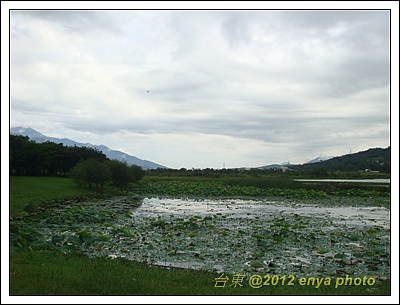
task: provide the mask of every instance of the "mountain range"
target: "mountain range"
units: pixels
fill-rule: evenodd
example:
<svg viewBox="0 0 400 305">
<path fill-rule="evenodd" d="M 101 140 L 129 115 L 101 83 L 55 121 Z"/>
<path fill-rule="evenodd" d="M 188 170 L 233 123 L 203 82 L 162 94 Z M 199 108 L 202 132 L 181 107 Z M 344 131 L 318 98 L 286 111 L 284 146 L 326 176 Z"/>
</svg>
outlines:
<svg viewBox="0 0 400 305">
<path fill-rule="evenodd" d="M 264 169 L 280 169 L 285 170 L 289 169 L 310 170 L 317 168 L 322 168 L 329 171 L 358 171 L 362 170 L 369 171 L 377 171 L 390 173 L 390 146 L 387 148 L 372 148 L 366 151 L 346 155 L 338 157 L 318 157 L 303 164 L 294 164 L 287 162 L 262 166 L 257 168 Z M 159 168 L 168 169 L 167 167 L 153 162 L 135 157 L 117 150 L 113 150 L 104 145 L 95 145 L 88 143 L 81 143 L 65 138 L 48 137 L 31 128 L 17 127 L 10 128 L 10 133 L 16 135 L 27 136 L 31 140 L 40 143 L 48 141 L 67 146 L 88 147 L 96 149 L 102 152 L 110 159 L 114 159 L 127 162 L 127 164 L 139 166 L 146 170 Z"/>
<path fill-rule="evenodd" d="M 280 169 L 284 170 L 291 166 L 297 165 L 299 164 L 293 164 L 288 161 L 278 164 L 271 164 L 259 167 L 257 168 L 262 169 Z M 322 162 L 330 159 L 334 157 L 318 157 L 316 158 L 311 160 L 303 164 L 310 164 Z"/>
<path fill-rule="evenodd" d="M 168 168 L 164 166 L 147 160 L 141 159 L 122 152 L 121 151 L 113 150 L 108 147 L 104 145 L 95 145 L 88 143 L 80 143 L 66 138 L 62 138 L 48 137 L 35 130 L 31 128 L 18 127 L 14 127 L 10 129 L 10 134 L 16 135 L 27 136 L 31 140 L 39 143 L 48 142 L 46 141 L 52 142 L 66 146 L 70 146 L 85 147 L 93 148 L 98 150 L 105 154 L 109 159 L 114 159 L 124 161 L 129 165 L 136 165 L 146 170 L 152 169 L 163 168 Z"/>
</svg>

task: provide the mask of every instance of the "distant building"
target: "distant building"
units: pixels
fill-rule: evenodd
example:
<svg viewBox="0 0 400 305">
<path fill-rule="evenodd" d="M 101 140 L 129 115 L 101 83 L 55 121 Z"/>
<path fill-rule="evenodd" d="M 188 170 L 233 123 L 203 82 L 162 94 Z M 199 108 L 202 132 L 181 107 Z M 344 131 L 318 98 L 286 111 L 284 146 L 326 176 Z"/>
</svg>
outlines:
<svg viewBox="0 0 400 305">
<path fill-rule="evenodd" d="M 375 173 L 379 173 L 379 171 L 369 169 L 365 169 L 363 170 L 359 170 L 359 172 L 366 172 Z"/>
<path fill-rule="evenodd" d="M 253 168 L 247 167 L 242 167 L 238 169 L 240 170 L 238 171 L 248 171 L 252 169 Z"/>
</svg>

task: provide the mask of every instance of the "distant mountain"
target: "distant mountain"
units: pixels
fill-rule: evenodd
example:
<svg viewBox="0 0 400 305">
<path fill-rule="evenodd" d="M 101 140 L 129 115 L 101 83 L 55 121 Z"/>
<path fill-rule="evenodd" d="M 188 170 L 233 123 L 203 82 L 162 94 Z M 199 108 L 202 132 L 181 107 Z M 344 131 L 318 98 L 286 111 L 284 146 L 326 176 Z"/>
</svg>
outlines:
<svg viewBox="0 0 400 305">
<path fill-rule="evenodd" d="M 327 157 L 318 157 L 309 161 L 304 164 L 307 164 L 316 163 L 325 161 L 334 158 L 331 156 Z"/>
<path fill-rule="evenodd" d="M 293 165 L 295 165 L 288 162 L 284 162 L 280 164 L 272 164 L 259 167 L 257 168 L 260 169 L 280 169 L 284 170 L 288 169 L 288 167 Z"/>
<path fill-rule="evenodd" d="M 385 173 L 390 173 L 390 146 L 387 148 L 372 148 L 368 150 L 336 157 L 318 157 L 303 164 L 294 164 L 287 162 L 279 164 L 273 164 L 257 167 L 260 169 L 280 169 L 284 171 L 288 169 L 301 170 L 312 170 L 318 168 L 322 168 L 328 171 L 377 171 Z"/>
<path fill-rule="evenodd" d="M 372 148 L 368 150 L 342 156 L 336 157 L 331 158 L 327 160 L 318 162 L 308 162 L 304 164 L 300 165 L 291 166 L 292 169 L 305 170 L 310 170 L 318 168 L 322 168 L 328 171 L 377 171 L 385 173 L 390 173 L 391 155 L 391 151 L 390 146 L 387 148 Z"/>
<path fill-rule="evenodd" d="M 122 161 L 126 161 L 130 165 L 136 165 L 146 169 L 168 168 L 164 166 L 147 160 L 143 160 L 120 151 L 110 149 L 110 148 L 104 145 L 95 145 L 88 143 L 80 143 L 66 138 L 62 138 L 48 137 L 42 134 L 31 128 L 18 127 L 14 127 L 10 129 L 10 133 L 16 135 L 27 136 L 31 140 L 40 143 L 48 141 L 67 146 L 87 147 L 94 148 L 102 152 L 110 159 L 114 159 Z"/>
<path fill-rule="evenodd" d="M 271 164 L 270 165 L 260 166 L 262 167 L 258 167 L 256 168 L 263 169 L 281 169 L 283 167 L 287 167 L 287 165 Z"/>
</svg>

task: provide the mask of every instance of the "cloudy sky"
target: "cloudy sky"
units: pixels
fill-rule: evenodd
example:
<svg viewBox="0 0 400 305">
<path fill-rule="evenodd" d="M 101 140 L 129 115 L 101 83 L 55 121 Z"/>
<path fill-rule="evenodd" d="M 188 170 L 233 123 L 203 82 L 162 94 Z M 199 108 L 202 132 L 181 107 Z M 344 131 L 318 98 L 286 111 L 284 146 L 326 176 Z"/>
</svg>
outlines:
<svg viewBox="0 0 400 305">
<path fill-rule="evenodd" d="M 319 156 L 337 156 L 374 147 L 390 146 L 390 11 L 328 11 L 278 11 L 274 10 L 238 11 L 115 10 L 111 11 L 15 11 L 10 13 L 10 58 L 11 62 L 10 85 L 10 126 L 30 127 L 48 136 L 69 138 L 81 142 L 106 145 L 114 149 L 173 168 L 192 168 L 252 167 L 284 162 L 303 163 Z"/>
</svg>

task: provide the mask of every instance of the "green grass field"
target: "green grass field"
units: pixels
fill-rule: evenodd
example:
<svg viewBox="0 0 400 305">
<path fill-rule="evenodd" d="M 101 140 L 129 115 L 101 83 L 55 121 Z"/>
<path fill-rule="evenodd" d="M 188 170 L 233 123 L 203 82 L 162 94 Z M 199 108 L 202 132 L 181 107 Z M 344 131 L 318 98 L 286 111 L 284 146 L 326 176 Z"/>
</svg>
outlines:
<svg viewBox="0 0 400 305">
<path fill-rule="evenodd" d="M 317 288 L 312 285 L 301 286 L 297 280 L 291 286 L 287 280 L 282 286 L 282 281 L 275 285 L 265 285 L 258 288 L 252 288 L 246 278 L 235 286 L 232 275 L 228 275 L 229 279 L 225 285 L 216 284 L 216 280 L 221 274 L 195 270 L 175 269 L 168 269 L 161 267 L 154 267 L 131 261 L 103 259 L 92 259 L 88 257 L 45 252 L 12 252 L 10 272 L 10 295 L 17 295 L 365 295 L 387 295 L 390 289 L 390 281 L 377 281 L 373 286 L 344 286 L 336 288 L 334 281 L 328 286 L 321 285 Z"/>
<path fill-rule="evenodd" d="M 119 192 L 115 188 L 107 187 L 103 190 L 97 190 L 79 189 L 73 181 L 73 179 L 57 177 L 37 177 L 15 176 L 10 176 L 10 216 L 15 217 L 25 213 L 33 211 L 39 207 L 44 207 L 56 201 L 65 199 L 66 200 L 79 196 L 83 196 L 90 197 L 117 193 Z"/>
<path fill-rule="evenodd" d="M 382 281 L 378 279 L 373 286 L 346 286 L 335 288 L 333 284 L 316 288 L 310 285 L 275 285 L 263 286 L 257 289 L 250 287 L 247 280 L 243 281 L 242 285 L 221 287 L 215 287 L 215 280 L 220 274 L 202 271 L 175 269 L 170 269 L 145 265 L 140 263 L 118 259 L 112 260 L 104 258 L 94 259 L 77 254 L 63 254 L 56 250 L 45 251 L 24 248 L 10 252 L 10 295 L 283 295 L 390 295 L 390 281 Z M 43 203 L 50 202 L 55 199 L 71 198 L 75 196 L 92 193 L 84 190 L 79 190 L 71 180 L 66 178 L 32 177 L 11 177 L 10 184 L 10 205 L 11 215 L 24 215 L 24 210 L 40 206 L 47 207 Z M 230 280 L 234 275 L 229 275 Z"/>
</svg>

